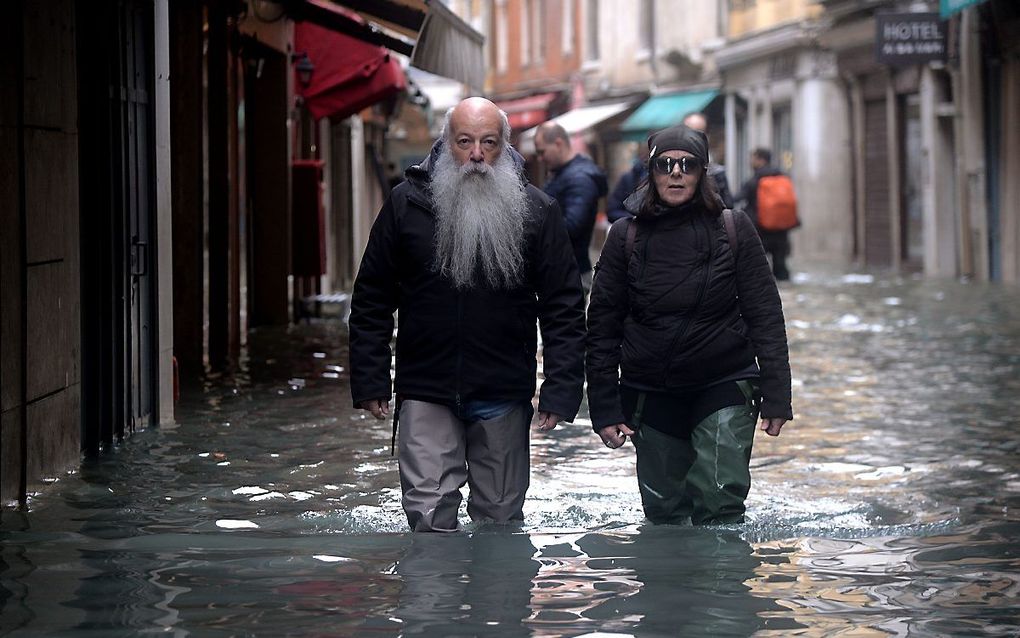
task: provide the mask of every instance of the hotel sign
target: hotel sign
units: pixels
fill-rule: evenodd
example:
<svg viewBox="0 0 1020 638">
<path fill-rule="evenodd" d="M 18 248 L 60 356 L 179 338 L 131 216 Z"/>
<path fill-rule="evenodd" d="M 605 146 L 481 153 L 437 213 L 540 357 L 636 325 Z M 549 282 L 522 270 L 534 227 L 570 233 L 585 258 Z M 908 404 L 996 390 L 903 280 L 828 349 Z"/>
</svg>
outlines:
<svg viewBox="0 0 1020 638">
<path fill-rule="evenodd" d="M 895 66 L 921 64 L 933 61 L 945 61 L 947 48 L 945 23 L 941 21 L 938 13 L 909 13 L 883 14 L 876 14 L 877 33 L 876 38 L 876 58 L 878 62 Z"/>
</svg>

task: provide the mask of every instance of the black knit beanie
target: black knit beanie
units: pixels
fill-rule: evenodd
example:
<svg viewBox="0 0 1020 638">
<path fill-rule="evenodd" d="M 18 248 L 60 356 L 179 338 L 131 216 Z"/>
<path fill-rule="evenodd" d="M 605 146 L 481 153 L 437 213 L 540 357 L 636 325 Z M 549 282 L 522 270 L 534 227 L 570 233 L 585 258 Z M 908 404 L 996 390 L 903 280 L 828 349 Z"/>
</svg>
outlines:
<svg viewBox="0 0 1020 638">
<path fill-rule="evenodd" d="M 684 125 L 680 124 L 650 134 L 647 141 L 649 152 L 648 158 L 651 159 L 665 151 L 674 150 L 682 150 L 690 153 L 699 159 L 705 164 L 709 162 L 707 136 L 702 132 L 690 128 Z"/>
</svg>

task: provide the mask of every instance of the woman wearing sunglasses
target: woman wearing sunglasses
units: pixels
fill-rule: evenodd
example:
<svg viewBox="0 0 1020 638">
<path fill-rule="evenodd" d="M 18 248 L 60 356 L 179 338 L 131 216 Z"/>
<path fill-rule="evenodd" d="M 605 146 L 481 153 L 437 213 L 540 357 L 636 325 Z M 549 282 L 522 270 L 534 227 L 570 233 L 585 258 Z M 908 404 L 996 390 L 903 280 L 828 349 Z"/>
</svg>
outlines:
<svg viewBox="0 0 1020 638">
<path fill-rule="evenodd" d="M 766 434 L 777 437 L 786 421 L 792 419 L 789 357 L 781 300 L 761 243 L 751 221 L 742 213 L 725 213 L 707 174 L 708 144 L 705 134 L 681 125 L 653 133 L 648 139 L 649 179 L 624 202 L 634 217 L 614 223 L 597 264 L 589 307 L 586 367 L 590 413 L 594 429 L 608 448 L 618 448 L 630 437 L 636 450 L 638 479 L 644 513 L 652 523 L 685 524 L 742 523 L 750 484 L 749 463 L 757 418 Z"/>
</svg>

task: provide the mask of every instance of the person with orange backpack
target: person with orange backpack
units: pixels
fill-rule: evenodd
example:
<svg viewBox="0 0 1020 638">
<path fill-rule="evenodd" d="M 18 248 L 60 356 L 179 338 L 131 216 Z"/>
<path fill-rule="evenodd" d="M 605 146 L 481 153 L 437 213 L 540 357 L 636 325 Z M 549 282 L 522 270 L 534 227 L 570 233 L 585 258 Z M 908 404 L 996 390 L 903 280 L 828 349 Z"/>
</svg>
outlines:
<svg viewBox="0 0 1020 638">
<path fill-rule="evenodd" d="M 777 281 L 787 280 L 791 277 L 785 261 L 790 253 L 789 231 L 801 225 L 797 213 L 797 199 L 791 178 L 771 164 L 771 150 L 764 148 L 757 148 L 752 151 L 751 160 L 754 175 L 744 183 L 737 197 L 738 207 L 742 201 L 745 212 L 754 221 L 764 248 L 770 259 L 774 276 Z"/>
</svg>

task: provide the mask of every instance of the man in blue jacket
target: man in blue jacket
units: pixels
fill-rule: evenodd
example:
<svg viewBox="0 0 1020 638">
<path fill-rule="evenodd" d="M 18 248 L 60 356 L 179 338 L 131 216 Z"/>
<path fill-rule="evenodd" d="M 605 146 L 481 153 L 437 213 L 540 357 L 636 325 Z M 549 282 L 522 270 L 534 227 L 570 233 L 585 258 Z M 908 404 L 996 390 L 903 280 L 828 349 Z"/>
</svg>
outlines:
<svg viewBox="0 0 1020 638">
<path fill-rule="evenodd" d="M 573 248 L 585 293 L 590 290 L 592 279 L 592 266 L 589 255 L 589 248 L 598 209 L 598 199 L 608 193 L 608 183 L 604 172 L 588 157 L 573 150 L 569 136 L 562 126 L 553 122 L 546 122 L 538 128 L 534 140 L 537 156 L 550 170 L 552 177 L 542 190 L 559 203 Z"/>
<path fill-rule="evenodd" d="M 640 158 L 636 158 L 632 163 L 631 168 L 620 176 L 607 200 L 607 218 L 611 224 L 620 219 L 632 217 L 632 215 L 624 206 L 625 200 L 637 189 L 639 185 L 647 179 L 647 163 Z"/>
</svg>

